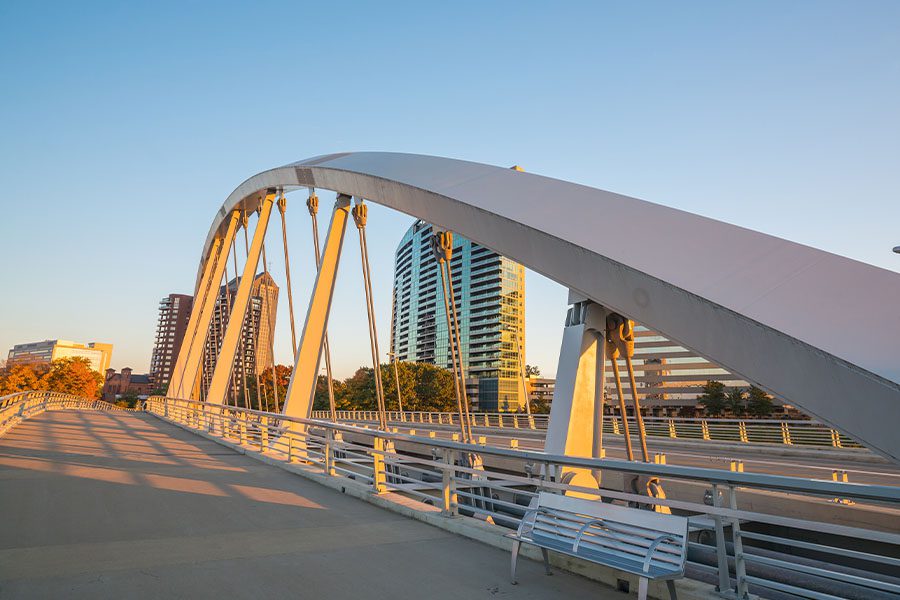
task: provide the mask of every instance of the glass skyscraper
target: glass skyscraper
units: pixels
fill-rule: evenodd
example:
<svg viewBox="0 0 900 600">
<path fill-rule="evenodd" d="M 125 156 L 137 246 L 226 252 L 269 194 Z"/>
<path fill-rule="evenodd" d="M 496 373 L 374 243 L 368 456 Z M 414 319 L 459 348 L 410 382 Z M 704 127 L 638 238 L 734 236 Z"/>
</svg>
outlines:
<svg viewBox="0 0 900 600">
<path fill-rule="evenodd" d="M 454 235 L 452 260 L 453 286 L 458 313 L 463 361 L 469 389 L 474 389 L 473 380 L 477 380 L 478 405 L 481 410 L 508 412 L 524 411 L 525 399 L 521 389 L 520 358 L 524 361 L 525 274 L 523 266 L 463 237 Z M 405 234 L 396 250 L 391 339 L 391 348 L 399 361 L 423 362 L 453 369 L 440 272 L 431 249 L 432 225 L 417 220 Z M 521 335 L 521 358 L 515 335 Z"/>
</svg>

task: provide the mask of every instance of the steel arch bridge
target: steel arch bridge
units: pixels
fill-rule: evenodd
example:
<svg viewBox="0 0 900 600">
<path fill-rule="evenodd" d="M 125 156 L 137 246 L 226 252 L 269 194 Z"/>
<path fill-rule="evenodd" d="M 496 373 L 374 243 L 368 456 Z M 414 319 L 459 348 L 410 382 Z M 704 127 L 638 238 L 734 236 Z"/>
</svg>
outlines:
<svg viewBox="0 0 900 600">
<path fill-rule="evenodd" d="M 582 456 L 597 455 L 598 393 L 604 383 L 604 317 L 612 311 L 637 321 L 795 405 L 892 460 L 900 463 L 900 440 L 895 429 L 900 416 L 900 276 L 892 272 L 761 233 L 626 196 L 534 174 L 454 159 L 398 153 L 362 152 L 319 156 L 262 172 L 238 185 L 215 215 L 201 255 L 194 308 L 167 395 L 186 398 L 194 394 L 207 330 L 225 263 L 243 213 L 260 211 L 243 275 L 255 275 L 267 223 L 278 195 L 301 189 L 337 191 L 337 195 L 284 406 L 286 415 L 309 418 L 344 234 L 354 197 L 392 208 L 465 236 L 569 288 L 572 306 L 566 324 L 546 445 L 547 451 Z M 222 403 L 243 319 L 230 319 L 206 401 Z M 249 284 L 236 290 L 234 314 L 242 316 L 249 294 Z M 640 239 L 631 233 L 640 225 Z"/>
</svg>

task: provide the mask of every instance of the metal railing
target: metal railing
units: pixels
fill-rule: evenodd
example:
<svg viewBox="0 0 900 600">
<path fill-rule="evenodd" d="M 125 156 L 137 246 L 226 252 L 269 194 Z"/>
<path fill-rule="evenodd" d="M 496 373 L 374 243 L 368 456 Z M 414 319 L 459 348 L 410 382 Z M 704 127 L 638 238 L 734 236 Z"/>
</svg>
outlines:
<svg viewBox="0 0 900 600">
<path fill-rule="evenodd" d="M 864 447 L 849 437 L 825 425 L 812 421 L 804 420 L 688 418 L 643 417 L 647 436 L 700 441 L 720 441 L 736 443 L 828 447 L 850 449 L 863 449 Z M 522 413 L 470 413 L 472 427 L 509 430 L 519 429 L 545 431 L 550 415 L 543 414 L 529 415 Z M 388 411 L 387 416 L 390 423 L 396 425 L 418 424 L 459 426 L 459 414 L 446 412 Z M 356 422 L 377 422 L 377 411 L 336 411 L 339 421 Z M 621 416 L 607 415 L 604 419 L 604 435 L 623 435 Z M 313 411 L 313 419 L 329 419 L 329 411 Z M 638 431 L 634 420 L 631 416 L 628 420 L 631 433 Z"/>
<path fill-rule="evenodd" d="M 4 434 L 11 428 L 23 420 L 48 410 L 75 409 L 85 409 L 106 411 L 113 410 L 134 410 L 120 407 L 101 400 L 93 400 L 69 394 L 47 391 L 25 391 L 0 397 L 0 435 Z"/>
<path fill-rule="evenodd" d="M 670 510 L 691 517 L 691 535 L 688 576 L 714 583 L 730 598 L 746 598 L 749 591 L 772 598 L 887 598 L 900 594 L 900 535 L 891 531 L 860 527 L 853 518 L 840 519 L 841 511 L 872 510 L 894 523 L 900 515 L 900 487 L 853 484 L 821 480 L 668 465 L 554 455 L 518 449 L 465 444 L 436 438 L 434 431 L 405 434 L 326 420 L 294 418 L 272 413 L 178 399 L 150 397 L 145 409 L 164 419 L 273 459 L 302 465 L 303 469 L 342 479 L 340 486 L 357 486 L 376 494 L 394 492 L 436 508 L 446 515 L 472 517 L 506 528 L 516 528 L 532 499 L 542 490 L 579 494 L 640 509 Z M 569 473 L 598 475 L 605 487 L 588 487 L 570 484 Z M 655 480 L 670 491 L 669 495 L 648 496 Z M 809 518 L 815 513 L 828 518 Z"/>
</svg>

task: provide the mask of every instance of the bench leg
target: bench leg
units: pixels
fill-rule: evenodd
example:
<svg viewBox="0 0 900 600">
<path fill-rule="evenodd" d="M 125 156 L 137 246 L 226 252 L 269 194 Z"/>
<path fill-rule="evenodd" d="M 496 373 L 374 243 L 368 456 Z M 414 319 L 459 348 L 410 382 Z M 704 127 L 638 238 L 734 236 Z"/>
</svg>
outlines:
<svg viewBox="0 0 900 600">
<path fill-rule="evenodd" d="M 513 542 L 511 556 L 511 583 L 515 586 L 517 583 L 516 578 L 516 574 L 517 560 L 520 547 L 520 541 L 514 540 Z"/>
<path fill-rule="evenodd" d="M 638 600 L 647 600 L 648 587 L 649 579 L 641 577 L 639 580 L 638 593 Z"/>
<path fill-rule="evenodd" d="M 674 580 L 666 580 L 666 582 L 670 597 L 671 600 L 677 600 L 677 596 L 676 591 Z"/>
<path fill-rule="evenodd" d="M 550 567 L 549 555 L 549 551 L 545 548 L 541 548 L 545 569 L 546 574 L 548 576 L 553 574 Z"/>
</svg>

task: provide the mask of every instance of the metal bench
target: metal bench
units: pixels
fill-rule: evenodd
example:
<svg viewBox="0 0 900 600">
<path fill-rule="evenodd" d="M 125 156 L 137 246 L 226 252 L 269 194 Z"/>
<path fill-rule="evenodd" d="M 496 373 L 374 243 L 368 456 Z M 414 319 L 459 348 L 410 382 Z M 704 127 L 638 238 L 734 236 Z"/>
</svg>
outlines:
<svg viewBox="0 0 900 600">
<path fill-rule="evenodd" d="M 638 599 L 646 600 L 649 580 L 665 580 L 672 600 L 676 600 L 674 579 L 683 577 L 687 550 L 688 518 L 624 507 L 592 500 L 541 492 L 523 518 L 516 534 L 507 534 L 513 541 L 511 561 L 511 580 L 515 585 L 517 559 L 521 543 L 527 543 L 541 548 L 547 575 L 551 574 L 549 562 L 549 549 L 639 576 Z"/>
</svg>

